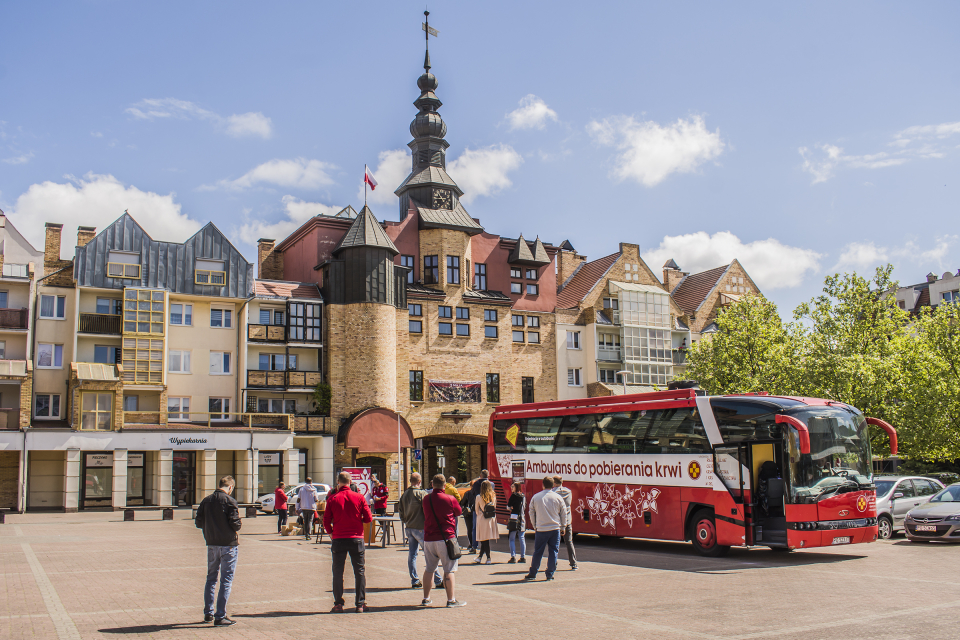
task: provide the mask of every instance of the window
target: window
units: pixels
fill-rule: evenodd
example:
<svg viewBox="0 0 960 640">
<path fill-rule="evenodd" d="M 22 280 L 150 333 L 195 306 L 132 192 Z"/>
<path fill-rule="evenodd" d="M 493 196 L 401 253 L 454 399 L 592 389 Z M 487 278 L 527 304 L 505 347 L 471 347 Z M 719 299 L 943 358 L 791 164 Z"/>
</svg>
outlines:
<svg viewBox="0 0 960 640">
<path fill-rule="evenodd" d="M 603 383 L 607 383 L 612 384 L 618 383 L 616 373 L 613 369 L 600 369 L 599 374 L 599 381 Z"/>
<path fill-rule="evenodd" d="M 191 352 L 188 350 L 170 350 L 168 353 L 168 371 L 172 373 L 190 373 L 191 369 L 191 365 L 190 361 L 191 357 Z"/>
<path fill-rule="evenodd" d="M 26 264 L 4 263 L 2 269 L 2 275 L 6 277 L 21 277 L 25 278 L 28 277 L 28 265 Z"/>
<path fill-rule="evenodd" d="M 521 278 L 522 276 L 522 270 L 518 267 L 511 267 L 510 272 L 510 277 L 513 278 Z"/>
<path fill-rule="evenodd" d="M 0 360 L 5 359 L 5 341 L 0 341 Z"/>
<path fill-rule="evenodd" d="M 484 322 L 498 322 L 498 315 L 497 310 L 492 310 L 488 309 L 484 311 Z"/>
<path fill-rule="evenodd" d="M 132 412 L 139 411 L 139 395 L 123 395 L 123 410 Z"/>
<path fill-rule="evenodd" d="M 401 255 L 400 262 L 400 266 L 409 268 L 409 271 L 407 275 L 407 283 L 414 283 L 414 256 L 406 255 Z"/>
<path fill-rule="evenodd" d="M 101 345 L 94 345 L 94 363 L 110 364 L 112 365 L 118 362 L 117 354 L 119 349 L 115 346 Z"/>
<path fill-rule="evenodd" d="M 538 285 L 534 284 L 527 284 L 526 287 L 526 293 L 529 295 L 538 295 Z"/>
<path fill-rule="evenodd" d="M 272 316 L 271 310 L 267 309 L 260 309 L 259 314 L 259 324 L 266 325 L 271 324 Z"/>
<path fill-rule="evenodd" d="M 530 377 L 522 377 L 521 381 L 522 399 L 522 403 L 534 403 L 534 378 Z"/>
<path fill-rule="evenodd" d="M 169 420 L 189 420 L 190 401 L 190 397 L 168 397 L 168 405 L 167 407 Z"/>
<path fill-rule="evenodd" d="M 34 414 L 36 418 L 56 419 L 60 418 L 60 414 L 61 398 L 60 394 L 37 394 L 35 398 L 35 407 Z"/>
<path fill-rule="evenodd" d="M 510 286 L 511 288 L 511 293 L 514 294 L 521 294 L 522 292 L 522 284 L 517 282 L 511 282 Z"/>
<path fill-rule="evenodd" d="M 62 368 L 63 362 L 63 345 L 43 343 L 39 343 L 37 350 L 37 362 L 36 366 L 39 368 Z"/>
<path fill-rule="evenodd" d="M 408 304 L 408 312 L 410 316 L 422 316 L 422 306 L 419 304 Z"/>
<path fill-rule="evenodd" d="M 533 344 L 540 344 L 540 336 L 539 332 L 527 332 L 527 342 Z"/>
<path fill-rule="evenodd" d="M 619 300 L 616 298 L 603 298 L 603 308 L 611 310 L 619 310 Z"/>
<path fill-rule="evenodd" d="M 478 263 L 474 265 L 474 289 L 479 290 L 487 290 L 486 265 Z"/>
<path fill-rule="evenodd" d="M 493 325 L 489 326 L 484 326 L 484 338 L 498 338 L 498 327 Z"/>
<path fill-rule="evenodd" d="M 170 304 L 170 324 L 186 326 L 192 325 L 192 304 Z"/>
<path fill-rule="evenodd" d="M 438 308 L 438 318 L 452 318 L 452 307 L 440 305 Z"/>
<path fill-rule="evenodd" d="M 470 336 L 470 328 L 468 324 L 456 324 L 456 332 L 457 336 Z"/>
<path fill-rule="evenodd" d="M 231 328 L 232 324 L 232 310 L 211 308 L 211 319 L 210 326 L 218 328 Z"/>
<path fill-rule="evenodd" d="M 568 386 L 575 386 L 577 387 L 582 386 L 581 379 L 581 368 L 568 368 L 567 373 L 567 378 Z"/>
<path fill-rule="evenodd" d="M 317 303 L 288 303 L 288 309 L 289 317 L 288 340 L 295 341 L 321 342 L 321 328 L 322 305 Z"/>
<path fill-rule="evenodd" d="M 229 415 L 230 409 L 230 398 L 216 398 L 210 397 L 208 400 L 208 412 L 209 410 L 211 420 L 227 420 L 231 417 Z"/>
<path fill-rule="evenodd" d="M 898 300 L 897 303 L 898 308 L 903 309 L 901 310 L 905 309 L 905 302 L 902 300 Z"/>
<path fill-rule="evenodd" d="M 916 493 L 913 484 L 911 480 L 907 479 L 900 482 L 895 489 L 894 492 L 902 493 L 904 498 L 911 498 L 916 496 Z"/>
<path fill-rule="evenodd" d="M 537 271 L 536 269 L 527 269 L 525 273 L 525 276 L 527 280 L 536 280 L 538 276 Z"/>
<path fill-rule="evenodd" d="M 580 349 L 580 331 L 566 331 L 567 341 L 567 349 Z"/>
<path fill-rule="evenodd" d="M 106 298 L 99 298 L 98 296 L 96 303 L 96 314 L 116 315 L 120 315 L 122 311 L 122 303 L 120 299 Z"/>
<path fill-rule="evenodd" d="M 945 303 L 951 303 L 955 302 L 960 301 L 960 291 L 947 291 L 942 293 L 942 298 Z"/>
<path fill-rule="evenodd" d="M 932 482 L 928 480 L 918 479 L 916 478 L 912 480 L 917 492 L 917 496 L 927 496 L 935 494 L 941 489 L 937 486 Z"/>
<path fill-rule="evenodd" d="M 55 319 L 65 319 L 65 296 L 40 295 L 40 318 Z"/>
<path fill-rule="evenodd" d="M 423 278 L 424 284 L 439 284 L 438 256 L 434 255 L 433 256 L 424 256 L 424 267 Z"/>
<path fill-rule="evenodd" d="M 140 257 L 139 253 L 108 251 L 107 276 L 112 278 L 141 279 Z"/>
<path fill-rule="evenodd" d="M 110 430 L 112 423 L 113 393 L 102 393 L 86 392 L 81 394 L 81 429 L 90 430 Z"/>
<path fill-rule="evenodd" d="M 539 317 L 537 316 L 527 316 L 527 327 L 540 327 Z"/>
<path fill-rule="evenodd" d="M 524 331 L 512 331 L 512 341 L 515 343 L 524 343 Z"/>
<path fill-rule="evenodd" d="M 257 399 L 251 398 L 250 404 L 255 406 L 256 412 L 261 413 L 281 413 L 296 414 L 296 401 L 292 399 L 262 398 Z"/>
<path fill-rule="evenodd" d="M 8 308 L 8 291 L 0 291 L 0 308 Z"/>
<path fill-rule="evenodd" d="M 500 403 L 500 377 L 499 373 L 486 373 L 486 401 L 489 403 Z"/>
<path fill-rule="evenodd" d="M 524 316 L 520 315 L 512 315 L 512 326 L 519 327 L 524 327 Z"/>
<path fill-rule="evenodd" d="M 163 335 L 165 323 L 165 292 L 157 290 L 127 288 L 124 292 L 124 333 L 132 333 L 152 335 Z M 125 373 L 134 372 L 137 368 L 133 367 Z"/>
<path fill-rule="evenodd" d="M 469 315 L 469 308 L 461 307 L 456 307 L 456 318 L 459 320 L 468 320 L 470 316 Z"/>
<path fill-rule="evenodd" d="M 195 263 L 195 284 L 215 286 L 222 286 L 226 284 L 225 262 L 221 261 L 197 259 Z"/>
<path fill-rule="evenodd" d="M 447 256 L 447 269 L 446 278 L 447 284 L 460 284 L 460 260 L 459 256 Z"/>
<path fill-rule="evenodd" d="M 446 322 L 439 322 L 438 325 L 438 331 L 439 335 L 452 335 L 452 323 Z"/>
<path fill-rule="evenodd" d="M 422 321 L 418 320 L 410 320 L 408 328 L 409 333 L 422 333 Z"/>
<path fill-rule="evenodd" d="M 273 354 L 267 353 L 260 353 L 258 362 L 260 371 L 273 371 L 296 370 L 296 355 Z"/>
<path fill-rule="evenodd" d="M 423 402 L 423 372 L 411 370 L 409 373 L 409 382 L 410 386 L 409 391 L 409 397 L 410 401 Z"/>
<path fill-rule="evenodd" d="M 231 373 L 231 352 L 210 351 L 210 374 L 215 375 L 227 375 Z"/>
<path fill-rule="evenodd" d="M 617 334 L 599 333 L 597 337 L 598 341 L 598 349 L 619 349 L 620 345 L 620 336 Z"/>
</svg>

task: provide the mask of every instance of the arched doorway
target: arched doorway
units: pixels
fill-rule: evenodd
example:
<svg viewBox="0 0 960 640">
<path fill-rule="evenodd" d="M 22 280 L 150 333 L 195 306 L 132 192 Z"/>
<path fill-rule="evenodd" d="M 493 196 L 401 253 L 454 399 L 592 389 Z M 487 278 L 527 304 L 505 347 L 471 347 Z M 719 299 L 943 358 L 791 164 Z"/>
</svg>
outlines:
<svg viewBox="0 0 960 640">
<path fill-rule="evenodd" d="M 370 467 L 372 476 L 376 477 L 379 481 L 383 482 L 386 477 L 387 465 L 387 460 L 385 457 L 375 456 L 364 456 L 356 459 L 355 467 Z"/>
</svg>

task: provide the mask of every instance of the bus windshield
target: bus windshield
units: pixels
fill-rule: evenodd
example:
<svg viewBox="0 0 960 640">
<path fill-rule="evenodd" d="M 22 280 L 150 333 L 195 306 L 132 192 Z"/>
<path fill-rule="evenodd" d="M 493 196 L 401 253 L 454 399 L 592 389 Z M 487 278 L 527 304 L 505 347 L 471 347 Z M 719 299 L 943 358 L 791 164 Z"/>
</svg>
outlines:
<svg viewBox="0 0 960 640">
<path fill-rule="evenodd" d="M 872 481 L 871 454 L 869 432 L 864 417 L 857 410 L 837 406 L 809 407 L 789 412 L 791 416 L 803 421 L 808 427 L 810 439 L 810 455 L 799 453 L 799 437 L 795 429 L 788 429 L 788 442 L 791 494 L 795 502 L 814 502 L 839 492 L 856 491 L 871 485 Z"/>
</svg>

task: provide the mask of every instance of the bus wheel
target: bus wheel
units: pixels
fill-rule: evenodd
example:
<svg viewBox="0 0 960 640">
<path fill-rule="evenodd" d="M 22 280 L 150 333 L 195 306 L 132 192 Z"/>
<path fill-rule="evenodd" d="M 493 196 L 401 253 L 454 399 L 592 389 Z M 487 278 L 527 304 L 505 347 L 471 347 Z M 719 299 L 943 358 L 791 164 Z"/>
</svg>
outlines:
<svg viewBox="0 0 960 640">
<path fill-rule="evenodd" d="M 701 555 L 709 557 L 717 557 L 725 555 L 729 550 L 728 546 L 718 545 L 715 521 L 713 512 L 707 509 L 703 509 L 694 514 L 691 525 L 692 529 L 692 533 L 691 538 L 696 551 Z"/>
</svg>

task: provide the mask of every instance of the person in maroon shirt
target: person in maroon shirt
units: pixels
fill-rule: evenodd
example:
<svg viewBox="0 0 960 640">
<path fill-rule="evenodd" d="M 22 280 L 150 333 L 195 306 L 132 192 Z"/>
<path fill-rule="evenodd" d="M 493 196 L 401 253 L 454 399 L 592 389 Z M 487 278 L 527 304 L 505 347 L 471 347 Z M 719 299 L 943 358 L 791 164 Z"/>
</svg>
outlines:
<svg viewBox="0 0 960 640">
<path fill-rule="evenodd" d="M 287 522 L 287 517 L 288 513 L 285 483 L 281 481 L 275 491 L 275 499 L 274 503 L 275 511 L 278 515 L 278 534 L 281 532 L 282 528 Z"/>
<path fill-rule="evenodd" d="M 382 516 L 386 515 L 386 505 L 389 494 L 389 491 L 385 484 L 379 482 L 377 478 L 374 476 L 372 494 L 374 499 L 373 510 L 377 515 Z"/>
<path fill-rule="evenodd" d="M 449 557 L 447 550 L 446 541 L 452 539 L 457 546 L 457 520 L 462 512 L 459 501 L 444 492 L 445 478 L 441 473 L 432 478 L 433 492 L 425 496 L 422 502 L 424 514 L 424 549 L 426 564 L 425 577 L 432 574 L 440 563 L 443 568 L 443 582 L 447 597 L 446 607 L 463 607 L 467 602 L 457 601 L 455 594 L 455 582 L 454 577 L 458 564 L 458 559 Z M 421 605 L 426 607 L 432 603 L 430 593 L 433 585 L 431 580 L 424 580 L 424 595 Z"/>
<path fill-rule="evenodd" d="M 352 475 L 342 471 L 338 476 L 338 491 L 333 495 L 328 497 L 323 517 L 323 528 L 331 537 L 331 545 L 333 580 L 333 589 L 335 604 L 331 613 L 343 613 L 344 594 L 343 575 L 346 557 L 349 554 L 355 577 L 355 595 L 356 613 L 362 613 L 370 610 L 365 603 L 364 547 L 363 524 L 372 522 L 372 515 L 366 500 L 357 492 L 349 490 Z"/>
</svg>

